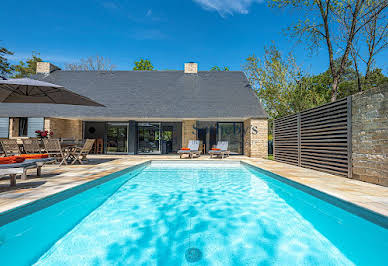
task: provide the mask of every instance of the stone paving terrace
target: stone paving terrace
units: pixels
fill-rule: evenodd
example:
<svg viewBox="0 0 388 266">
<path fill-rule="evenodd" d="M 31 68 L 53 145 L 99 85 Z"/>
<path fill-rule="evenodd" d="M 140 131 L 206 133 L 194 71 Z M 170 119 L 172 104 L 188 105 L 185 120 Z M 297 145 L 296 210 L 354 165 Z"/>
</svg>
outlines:
<svg viewBox="0 0 388 266">
<path fill-rule="evenodd" d="M 35 170 L 30 170 L 28 180 L 17 180 L 17 187 L 10 188 L 8 178 L 0 178 L 0 212 L 6 211 L 11 209 L 84 183 L 132 166 L 151 160 L 179 160 L 179 156 L 175 155 L 158 155 L 154 156 L 150 155 L 145 156 L 135 155 L 89 155 L 90 160 L 88 164 L 67 166 L 47 165 L 42 168 L 42 178 L 34 178 Z M 326 193 L 346 201 L 350 202 L 386 216 L 388 216 L 388 187 L 385 187 L 312 170 L 264 159 L 252 158 L 241 156 L 232 156 L 223 160 L 238 160 L 246 162 L 277 174 L 291 180 Z M 202 156 L 193 160 L 220 160 L 222 159 L 211 159 L 207 156 Z"/>
</svg>

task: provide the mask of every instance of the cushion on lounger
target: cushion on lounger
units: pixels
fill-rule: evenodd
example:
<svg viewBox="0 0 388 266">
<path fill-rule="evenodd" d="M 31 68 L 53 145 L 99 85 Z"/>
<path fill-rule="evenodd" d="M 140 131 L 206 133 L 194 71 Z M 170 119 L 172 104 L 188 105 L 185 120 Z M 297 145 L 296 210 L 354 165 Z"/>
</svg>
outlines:
<svg viewBox="0 0 388 266">
<path fill-rule="evenodd" d="M 48 158 L 48 154 L 21 154 L 20 157 L 27 159 L 37 159 Z"/>
<path fill-rule="evenodd" d="M 211 150 L 218 151 L 222 149 L 216 148 L 212 148 Z"/>
<path fill-rule="evenodd" d="M 190 150 L 190 148 L 183 148 L 180 150 Z"/>
<path fill-rule="evenodd" d="M 20 163 L 24 161 L 26 159 L 18 156 L 10 156 L 8 157 L 1 157 L 0 160 L 0 164 L 5 164 Z"/>
</svg>

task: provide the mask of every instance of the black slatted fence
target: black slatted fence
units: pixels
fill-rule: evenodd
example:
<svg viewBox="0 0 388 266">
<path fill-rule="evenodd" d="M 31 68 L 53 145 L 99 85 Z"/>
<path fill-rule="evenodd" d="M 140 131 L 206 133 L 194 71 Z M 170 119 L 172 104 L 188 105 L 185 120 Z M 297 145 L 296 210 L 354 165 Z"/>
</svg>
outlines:
<svg viewBox="0 0 388 266">
<path fill-rule="evenodd" d="M 351 177 L 351 98 L 349 97 L 344 99 L 289 116 L 274 120 L 273 140 L 274 138 L 274 159 L 278 161 L 339 175 Z"/>
</svg>

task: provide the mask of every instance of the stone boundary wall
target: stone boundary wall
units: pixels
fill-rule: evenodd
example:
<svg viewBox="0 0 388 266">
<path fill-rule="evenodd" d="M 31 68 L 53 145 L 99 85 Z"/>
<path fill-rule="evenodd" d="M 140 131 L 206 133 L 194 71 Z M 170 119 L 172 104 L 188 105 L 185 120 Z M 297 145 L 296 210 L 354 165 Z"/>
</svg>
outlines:
<svg viewBox="0 0 388 266">
<path fill-rule="evenodd" d="M 388 186 L 388 83 L 383 86 L 359 93 L 352 96 L 352 178 L 355 179 L 384 186 Z"/>
</svg>

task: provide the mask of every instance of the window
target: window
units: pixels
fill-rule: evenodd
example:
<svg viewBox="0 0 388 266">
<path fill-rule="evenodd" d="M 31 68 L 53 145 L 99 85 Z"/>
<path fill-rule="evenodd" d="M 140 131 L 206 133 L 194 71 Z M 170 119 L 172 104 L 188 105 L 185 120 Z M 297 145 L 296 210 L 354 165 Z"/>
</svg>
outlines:
<svg viewBox="0 0 388 266">
<path fill-rule="evenodd" d="M 218 140 L 223 141 L 228 141 L 229 145 L 228 147 L 232 155 L 233 154 L 242 154 L 243 152 L 243 124 L 239 122 L 219 122 L 218 125 Z"/>
<path fill-rule="evenodd" d="M 19 127 L 18 136 L 22 137 L 26 137 L 28 133 L 28 118 L 24 117 L 20 117 L 22 118 L 19 118 Z"/>
</svg>

